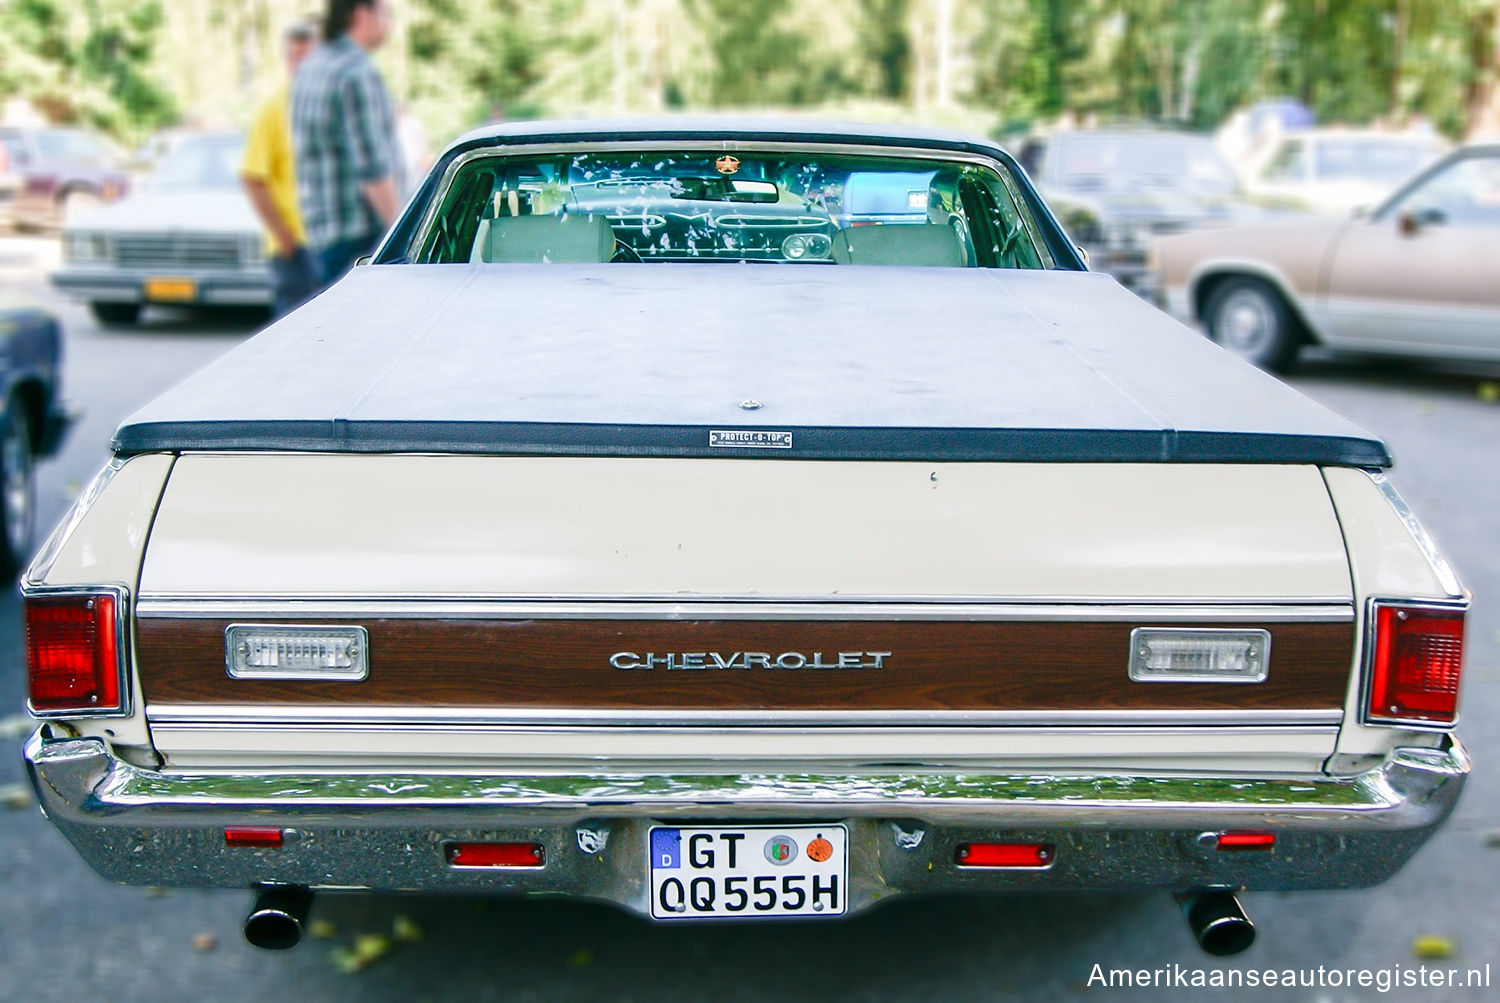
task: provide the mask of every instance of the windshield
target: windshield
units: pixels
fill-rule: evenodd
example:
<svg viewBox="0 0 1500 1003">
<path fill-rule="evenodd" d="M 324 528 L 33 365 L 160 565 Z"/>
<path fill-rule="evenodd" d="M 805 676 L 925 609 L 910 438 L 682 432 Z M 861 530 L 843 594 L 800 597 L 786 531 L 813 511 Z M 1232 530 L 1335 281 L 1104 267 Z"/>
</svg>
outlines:
<svg viewBox="0 0 1500 1003">
<path fill-rule="evenodd" d="M 1047 174 L 1057 183 L 1067 186 L 1086 186 L 1090 185 L 1127 187 L 1143 184 L 1171 184 L 1226 191 L 1233 190 L 1236 184 L 1234 174 L 1209 139 L 1190 136 L 1116 136 L 1097 134 L 1076 134 L 1054 137 L 1048 156 Z"/>
<path fill-rule="evenodd" d="M 96 137 L 82 131 L 67 129 L 49 129 L 36 132 L 35 141 L 40 159 L 45 163 L 62 164 L 86 168 L 109 168 L 116 159 L 107 145 Z"/>
<path fill-rule="evenodd" d="M 243 154 L 244 140 L 242 136 L 194 137 L 183 139 L 165 156 L 150 177 L 149 183 L 152 190 L 195 188 L 236 188 L 239 184 L 238 173 Z"/>
<path fill-rule="evenodd" d="M 1052 260 L 1029 207 L 1001 165 L 838 154 L 714 151 L 650 151 L 613 150 L 534 157 L 481 156 L 460 165 L 439 197 L 439 204 L 411 245 L 410 260 L 422 262 L 758 262 L 805 265 L 862 264 L 1051 268 Z"/>
<path fill-rule="evenodd" d="M 1437 155 L 1437 148 L 1413 142 L 1350 138 L 1343 140 L 1322 140 L 1315 146 L 1316 176 L 1319 180 L 1368 179 L 1394 184 L 1412 175 Z"/>
</svg>

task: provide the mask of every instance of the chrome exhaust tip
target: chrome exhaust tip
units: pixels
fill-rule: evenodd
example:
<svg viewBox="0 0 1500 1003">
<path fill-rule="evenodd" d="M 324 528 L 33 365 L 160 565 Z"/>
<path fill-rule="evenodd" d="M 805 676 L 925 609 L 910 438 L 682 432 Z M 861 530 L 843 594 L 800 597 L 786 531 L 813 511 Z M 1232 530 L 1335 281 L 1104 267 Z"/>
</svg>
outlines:
<svg viewBox="0 0 1500 1003">
<path fill-rule="evenodd" d="M 297 946 L 302 936 L 313 895 L 312 891 L 306 887 L 290 885 L 267 885 L 258 888 L 252 909 L 244 921 L 243 930 L 246 941 L 253 946 L 268 950 L 285 950 Z"/>
<path fill-rule="evenodd" d="M 1234 893 L 1224 890 L 1209 890 L 1179 894 L 1175 897 L 1182 908 L 1191 932 L 1202 950 L 1211 956 L 1224 957 L 1241 953 L 1252 945 L 1255 939 L 1255 928 Z"/>
</svg>

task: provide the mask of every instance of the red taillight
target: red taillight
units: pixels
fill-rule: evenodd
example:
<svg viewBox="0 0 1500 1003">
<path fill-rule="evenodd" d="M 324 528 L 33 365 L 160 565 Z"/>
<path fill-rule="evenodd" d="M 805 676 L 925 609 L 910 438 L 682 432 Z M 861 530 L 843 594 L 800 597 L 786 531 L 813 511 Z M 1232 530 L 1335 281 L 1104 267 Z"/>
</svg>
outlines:
<svg viewBox="0 0 1500 1003">
<path fill-rule="evenodd" d="M 448 864 L 457 867 L 542 867 L 545 862 L 544 845 L 539 843 L 519 842 L 501 843 L 448 843 L 445 848 Z"/>
<path fill-rule="evenodd" d="M 957 865 L 968 867 L 1029 868 L 1045 868 L 1053 862 L 1054 847 L 1050 844 L 1010 843 L 972 843 L 958 845 L 955 857 Z"/>
<path fill-rule="evenodd" d="M 25 598 L 30 708 L 37 714 L 92 714 L 124 712 L 125 695 L 121 685 L 121 666 L 118 642 L 117 597 L 108 592 L 58 596 L 34 596 Z"/>
<path fill-rule="evenodd" d="M 1450 725 L 1456 720 L 1457 701 L 1461 668 L 1464 610 L 1459 608 L 1384 605 L 1377 603 L 1374 608 L 1374 638 L 1367 715 L 1373 721 Z"/>
<path fill-rule="evenodd" d="M 224 829 L 225 842 L 227 846 L 241 848 L 280 848 L 284 841 L 283 833 L 281 827 L 253 826 L 231 826 Z"/>
<path fill-rule="evenodd" d="M 1273 849 L 1275 842 L 1275 833 L 1267 831 L 1231 831 L 1220 833 L 1216 838 L 1216 848 L 1222 851 L 1265 850 Z"/>
</svg>

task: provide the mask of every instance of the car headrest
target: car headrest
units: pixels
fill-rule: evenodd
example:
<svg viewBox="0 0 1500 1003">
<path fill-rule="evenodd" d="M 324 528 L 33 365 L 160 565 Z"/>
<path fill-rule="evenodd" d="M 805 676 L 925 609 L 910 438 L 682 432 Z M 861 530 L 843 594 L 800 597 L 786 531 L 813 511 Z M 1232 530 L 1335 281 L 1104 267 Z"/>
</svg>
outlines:
<svg viewBox="0 0 1500 1003">
<path fill-rule="evenodd" d="M 548 214 L 497 218 L 481 220 L 472 260 L 496 263 L 607 263 L 614 254 L 615 240 L 613 230 L 605 216 L 569 214 L 557 215 Z"/>
<path fill-rule="evenodd" d="M 869 225 L 842 229 L 833 237 L 832 258 L 840 264 L 849 264 L 959 267 L 964 264 L 962 248 L 958 235 L 949 225 L 931 223 Z"/>
</svg>

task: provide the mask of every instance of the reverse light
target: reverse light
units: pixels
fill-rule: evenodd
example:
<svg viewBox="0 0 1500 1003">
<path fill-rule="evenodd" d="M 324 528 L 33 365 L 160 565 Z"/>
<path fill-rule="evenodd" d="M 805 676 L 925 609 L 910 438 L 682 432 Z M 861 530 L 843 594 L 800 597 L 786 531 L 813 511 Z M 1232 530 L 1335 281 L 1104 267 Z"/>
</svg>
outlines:
<svg viewBox="0 0 1500 1003">
<path fill-rule="evenodd" d="M 958 845 L 954 860 L 959 867 L 1019 868 L 1046 868 L 1052 864 L 1054 857 L 1054 848 L 1051 844 L 1031 843 L 970 843 Z"/>
<path fill-rule="evenodd" d="M 1465 611 L 1463 607 L 1388 603 L 1378 600 L 1373 603 L 1370 620 L 1373 633 L 1368 674 L 1367 720 L 1373 722 L 1448 727 L 1456 722 Z"/>
<path fill-rule="evenodd" d="M 120 716 L 127 712 L 128 690 L 124 682 L 123 639 L 124 591 L 100 590 L 29 594 L 25 598 L 26 638 L 30 711 L 38 717 L 87 716 Z"/>
<path fill-rule="evenodd" d="M 449 864 L 456 867 L 541 868 L 545 862 L 544 844 L 527 842 L 503 842 L 499 843 L 465 842 L 445 844 L 445 855 Z"/>
<path fill-rule="evenodd" d="M 1267 679 L 1271 638 L 1268 631 L 1261 629 L 1226 630 L 1191 628 L 1138 628 L 1132 631 L 1129 677 L 1138 682 L 1190 682 L 1257 683 Z"/>
<path fill-rule="evenodd" d="M 359 626 L 236 624 L 225 628 L 226 671 L 233 678 L 359 681 L 368 677 L 367 632 Z"/>
</svg>

